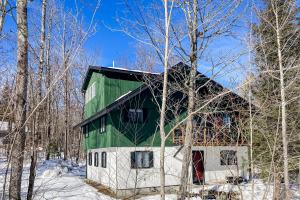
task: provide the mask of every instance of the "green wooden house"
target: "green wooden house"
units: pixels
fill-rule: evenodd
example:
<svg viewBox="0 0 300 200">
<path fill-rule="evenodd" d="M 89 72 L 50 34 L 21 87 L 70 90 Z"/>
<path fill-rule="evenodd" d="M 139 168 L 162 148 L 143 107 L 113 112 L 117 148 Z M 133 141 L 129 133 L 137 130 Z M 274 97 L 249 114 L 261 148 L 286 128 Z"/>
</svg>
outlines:
<svg viewBox="0 0 300 200">
<path fill-rule="evenodd" d="M 79 125 L 84 135 L 84 145 L 87 152 L 87 179 L 94 181 L 108 187 L 119 195 L 130 191 L 145 190 L 153 190 L 158 188 L 160 184 L 159 165 L 160 157 L 159 110 L 162 74 L 117 68 L 89 66 L 81 91 L 85 94 L 84 119 Z M 217 98 L 217 103 L 212 102 L 206 105 L 211 109 L 206 109 L 195 116 L 195 128 L 193 138 L 190 184 L 222 182 L 234 177 L 248 178 L 248 149 L 246 141 L 237 127 L 241 119 L 241 108 L 245 108 L 247 102 L 237 95 L 229 91 L 221 98 Z M 165 131 L 171 134 L 166 143 L 166 187 L 178 186 L 180 182 L 181 166 L 183 153 L 182 148 L 185 127 L 184 123 L 173 130 L 174 124 L 186 116 L 186 110 L 187 98 L 184 90 L 173 88 L 170 92 Z M 195 103 L 205 104 L 206 98 L 226 90 L 219 84 L 198 72 L 197 85 L 199 89 L 196 96 L 201 99 Z M 190 68 L 186 64 L 180 63 L 170 69 L 170 84 L 179 88 L 184 84 L 185 76 Z"/>
</svg>

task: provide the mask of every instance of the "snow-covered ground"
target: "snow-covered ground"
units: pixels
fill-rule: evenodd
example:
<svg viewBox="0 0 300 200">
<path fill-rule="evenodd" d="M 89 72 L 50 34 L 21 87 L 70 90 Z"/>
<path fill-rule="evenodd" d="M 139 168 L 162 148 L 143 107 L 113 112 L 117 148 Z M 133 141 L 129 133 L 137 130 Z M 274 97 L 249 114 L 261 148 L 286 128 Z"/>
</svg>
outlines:
<svg viewBox="0 0 300 200">
<path fill-rule="evenodd" d="M 57 199 L 55 200 L 63 199 L 61 200 L 70 199 L 83 199 L 102 200 L 113 199 L 96 191 L 97 190 L 84 182 L 85 172 L 85 167 L 82 165 L 76 165 L 59 160 L 52 160 L 50 161 L 46 161 L 39 163 L 37 171 L 37 176 L 35 184 L 35 192 L 34 199 Z M 25 162 L 24 167 L 22 189 L 22 195 L 25 199 L 26 195 L 26 191 L 28 183 L 29 171 L 29 164 Z M 1 159 L 0 168 L 0 182 L 1 188 L 0 190 L 2 195 L 2 187 L 4 179 L 5 163 Z"/>
<path fill-rule="evenodd" d="M 67 200 L 76 199 L 99 200 L 109 200 L 113 198 L 98 192 L 98 190 L 84 182 L 85 174 L 85 165 L 77 165 L 71 162 L 67 162 L 60 160 L 51 160 L 38 163 L 37 176 L 35 186 L 35 194 L 34 199 L 51 199 L 60 200 L 58 199 Z M 251 198 L 252 193 L 251 188 L 251 183 L 247 183 L 236 186 L 230 184 L 201 186 L 195 186 L 191 191 L 196 194 L 199 193 L 201 189 L 230 192 L 230 191 L 242 194 L 242 198 L 246 200 Z M 261 199 L 272 199 L 272 186 L 266 186 L 261 180 L 255 180 L 254 189 L 254 199 L 260 200 Z M 25 200 L 28 181 L 29 163 L 25 163 L 24 168 L 22 188 L 22 195 Z M 2 195 L 2 187 L 4 179 L 4 175 L 6 164 L 5 159 L 0 158 L 0 191 Z M 139 200 L 153 200 L 160 199 L 160 195 L 155 195 L 151 196 L 143 197 Z M 165 200 L 176 200 L 176 195 L 174 194 L 168 194 Z M 296 192 L 298 188 L 293 188 L 294 199 L 300 199 L 300 195 Z M 192 197 L 191 200 L 200 200 L 200 197 Z"/>
</svg>

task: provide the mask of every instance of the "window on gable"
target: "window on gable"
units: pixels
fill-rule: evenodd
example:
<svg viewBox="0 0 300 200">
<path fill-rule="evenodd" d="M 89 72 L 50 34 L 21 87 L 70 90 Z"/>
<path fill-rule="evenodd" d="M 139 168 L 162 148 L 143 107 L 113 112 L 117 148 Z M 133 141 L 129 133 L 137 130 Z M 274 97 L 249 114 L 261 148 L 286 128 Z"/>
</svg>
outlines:
<svg viewBox="0 0 300 200">
<path fill-rule="evenodd" d="M 88 163 L 90 167 L 92 164 L 92 153 L 90 151 L 88 154 Z"/>
<path fill-rule="evenodd" d="M 232 122 L 231 116 L 228 114 L 224 114 L 223 118 L 223 122 L 225 127 L 230 129 Z"/>
<path fill-rule="evenodd" d="M 85 93 L 85 104 L 87 103 L 96 96 L 96 84 L 95 82 L 89 87 L 88 87 Z"/>
<path fill-rule="evenodd" d="M 223 150 L 221 151 L 220 152 L 220 157 L 221 165 L 237 165 L 237 156 L 236 154 L 237 152 L 233 150 Z"/>
<path fill-rule="evenodd" d="M 102 133 L 106 131 L 106 117 L 104 116 L 100 118 L 100 133 Z"/>
<path fill-rule="evenodd" d="M 102 152 L 101 155 L 101 166 L 102 168 L 106 168 L 107 164 L 107 153 L 106 152 Z"/>
<path fill-rule="evenodd" d="M 85 104 L 88 103 L 89 99 L 89 92 L 88 88 L 85 92 Z"/>
<path fill-rule="evenodd" d="M 98 152 L 95 152 L 94 155 L 94 166 L 97 167 L 98 167 L 99 163 L 99 159 Z"/>
<path fill-rule="evenodd" d="M 135 152 L 131 152 L 131 168 L 137 169 L 140 168 L 149 168 L 153 167 L 153 152 L 151 151 L 133 151 Z"/>
<path fill-rule="evenodd" d="M 141 109 L 129 109 L 128 116 L 128 120 L 129 122 L 133 122 L 142 123 L 144 120 L 143 114 L 143 110 Z"/>
<path fill-rule="evenodd" d="M 89 132 L 88 128 L 89 130 L 88 126 L 90 125 L 86 124 L 88 125 L 83 126 L 83 133 L 86 139 L 87 138 L 89 137 Z"/>
</svg>

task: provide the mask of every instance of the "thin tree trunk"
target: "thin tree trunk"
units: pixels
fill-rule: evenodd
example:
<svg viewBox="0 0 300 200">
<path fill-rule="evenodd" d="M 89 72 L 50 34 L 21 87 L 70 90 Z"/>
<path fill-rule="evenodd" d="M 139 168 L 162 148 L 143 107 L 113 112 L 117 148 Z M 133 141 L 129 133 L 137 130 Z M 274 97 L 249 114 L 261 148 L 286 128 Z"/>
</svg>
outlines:
<svg viewBox="0 0 300 200">
<path fill-rule="evenodd" d="M 197 17 L 198 9 L 198 1 L 194 0 L 192 4 L 193 16 L 190 15 L 191 11 L 188 11 L 189 15 L 189 27 L 190 47 L 191 55 L 190 53 L 191 69 L 189 77 L 188 100 L 188 108 L 187 112 L 188 116 L 186 125 L 186 129 L 184 145 L 184 152 L 182 165 L 180 189 L 178 199 L 184 200 L 187 195 L 187 187 L 189 179 L 189 171 L 191 160 L 192 153 L 193 135 L 193 119 L 194 115 L 193 114 L 195 107 L 195 101 L 194 103 L 195 95 L 195 81 L 197 70 L 197 43 L 198 21 L 198 15 Z M 187 6 L 190 7 L 190 5 Z"/>
<path fill-rule="evenodd" d="M 252 106 L 252 75 L 250 80 L 249 87 L 249 108 L 250 126 L 250 164 L 251 174 L 250 178 L 251 182 L 251 200 L 254 200 L 254 170 L 253 153 L 253 123 Z"/>
<path fill-rule="evenodd" d="M 68 79 L 69 74 L 67 70 L 64 77 L 64 107 L 65 105 L 64 112 L 64 148 L 64 160 L 67 160 L 68 158 L 68 144 L 69 126 L 69 84 L 69 77 Z M 67 61 L 64 55 L 64 68 L 67 68 Z"/>
<path fill-rule="evenodd" d="M 164 61 L 164 71 L 163 84 L 162 103 L 160 117 L 160 133 L 161 137 L 160 158 L 160 192 L 161 200 L 165 200 L 165 139 L 166 139 L 164 127 L 165 127 L 165 115 L 167 105 L 168 85 L 168 72 L 169 52 L 169 23 L 170 18 L 168 10 L 168 1 L 166 0 L 164 1 L 165 23 L 165 40 Z"/>
<path fill-rule="evenodd" d="M 51 127 L 52 117 L 51 113 L 52 97 L 53 91 L 51 91 L 48 96 L 46 101 L 47 106 L 46 119 L 46 126 L 45 124 L 47 137 L 48 138 L 46 146 L 47 146 L 46 151 L 46 160 L 49 160 L 50 156 L 50 154 L 49 143 L 50 143 L 52 139 L 51 131 L 52 125 Z M 49 20 L 48 34 L 47 39 L 48 42 L 46 50 L 46 61 L 45 65 L 46 69 L 46 86 L 47 92 L 50 88 L 51 80 L 51 73 L 50 58 L 51 40 L 52 22 L 52 15 Z"/>
<path fill-rule="evenodd" d="M 21 186 L 23 166 L 24 154 L 25 142 L 26 136 L 25 131 L 26 111 L 27 92 L 28 76 L 28 35 L 27 12 L 27 0 L 17 0 L 17 33 L 18 37 L 17 60 L 17 72 L 16 83 L 15 108 L 15 121 L 16 127 L 14 133 L 16 136 L 15 146 L 12 150 L 11 171 L 9 191 L 9 198 L 13 200 L 21 200 Z"/>
<path fill-rule="evenodd" d="M 298 171 L 298 193 L 300 193 L 300 160 L 299 158 Z"/>
<path fill-rule="evenodd" d="M 68 70 L 65 75 L 64 86 L 64 103 L 65 107 L 64 122 L 65 129 L 64 138 L 64 160 L 67 160 L 68 158 L 68 144 L 69 126 L 69 98 L 68 75 Z M 67 64 L 65 62 L 65 68 Z"/>
<path fill-rule="evenodd" d="M 39 134 L 40 136 L 42 132 L 41 123 L 41 116 L 42 112 L 41 108 L 38 108 L 36 112 L 34 121 L 33 142 L 30 170 L 29 175 L 29 182 L 27 196 L 27 200 L 31 200 L 33 196 L 33 192 L 35 179 L 36 175 L 37 153 L 37 149 L 39 142 Z M 42 98 L 42 82 L 44 63 L 45 35 L 46 13 L 47 0 L 43 0 L 42 3 L 42 11 L 41 30 L 40 47 L 39 66 L 38 70 L 37 91 L 37 100 L 35 105 L 39 104 Z M 41 143 L 42 145 L 42 140 Z"/>
<path fill-rule="evenodd" d="M 274 187 L 273 196 L 273 200 L 280 200 L 281 198 L 280 199 L 281 193 L 281 177 L 279 173 L 275 168 L 274 171 Z"/>
<path fill-rule="evenodd" d="M 289 199 L 289 183 L 288 162 L 288 149 L 287 130 L 286 105 L 285 92 L 285 88 L 284 71 L 281 44 L 281 36 L 278 17 L 278 13 L 279 12 L 275 11 L 276 23 L 276 32 L 277 52 L 278 60 L 280 76 L 280 85 L 281 105 L 281 124 L 283 152 L 284 171 L 283 175 L 284 175 L 285 198 L 285 199 Z"/>
</svg>

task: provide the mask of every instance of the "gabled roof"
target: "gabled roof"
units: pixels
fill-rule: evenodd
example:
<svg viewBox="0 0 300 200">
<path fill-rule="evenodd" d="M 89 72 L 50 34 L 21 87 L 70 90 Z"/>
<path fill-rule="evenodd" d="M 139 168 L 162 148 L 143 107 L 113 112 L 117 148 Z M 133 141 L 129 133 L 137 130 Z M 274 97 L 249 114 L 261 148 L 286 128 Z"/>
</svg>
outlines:
<svg viewBox="0 0 300 200">
<path fill-rule="evenodd" d="M 89 66 L 85 76 L 81 90 L 83 92 L 85 91 L 88 85 L 90 79 L 92 75 L 92 73 L 97 72 L 108 76 L 112 75 L 125 78 L 125 79 L 132 80 L 141 80 L 143 76 L 147 75 L 154 76 L 158 75 L 161 73 L 156 73 L 139 70 L 129 69 L 112 67 L 94 66 Z"/>
<path fill-rule="evenodd" d="M 142 86 L 121 96 L 112 103 L 105 108 L 91 116 L 75 126 L 74 128 L 79 127 L 81 127 L 89 123 L 110 112 L 114 109 L 123 104 L 129 100 L 133 98 L 149 88 L 147 85 L 143 84 Z M 135 70 L 129 70 L 117 68 L 99 67 L 94 67 L 90 66 L 88 70 L 87 74 L 92 73 L 94 71 L 99 71 L 102 73 L 108 72 L 111 73 L 117 73 L 133 75 L 136 80 L 136 76 L 142 76 L 146 74 L 157 76 L 163 75 L 164 74 L 146 72 Z M 230 94 L 237 98 L 242 102 L 248 104 L 248 101 L 243 98 L 234 92 L 226 88 L 225 88 L 220 84 L 199 72 L 198 71 L 198 75 L 211 81 L 214 85 L 214 86 L 219 88 L 228 90 Z M 171 69 L 175 69 L 177 71 L 176 69 L 187 69 L 190 67 L 189 66 L 181 62 L 172 67 Z M 87 75 L 84 82 L 86 85 L 90 77 L 87 80 Z"/>
</svg>

